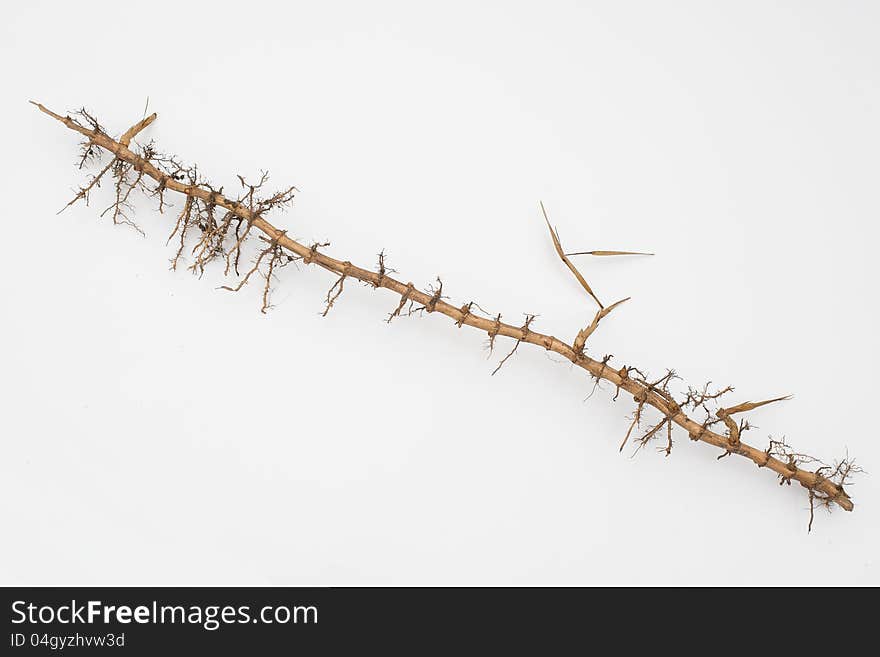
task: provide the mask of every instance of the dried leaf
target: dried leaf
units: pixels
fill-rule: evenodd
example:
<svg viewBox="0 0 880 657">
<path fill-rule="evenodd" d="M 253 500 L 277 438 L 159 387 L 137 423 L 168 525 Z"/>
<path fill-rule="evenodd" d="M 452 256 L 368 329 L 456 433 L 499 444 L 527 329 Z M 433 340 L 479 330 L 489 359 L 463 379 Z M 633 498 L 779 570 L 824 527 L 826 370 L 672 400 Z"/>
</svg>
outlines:
<svg viewBox="0 0 880 657">
<path fill-rule="evenodd" d="M 557 232 L 550 223 L 546 210 L 542 202 L 539 203 L 552 238 L 557 254 L 570 270 L 584 289 L 596 302 L 600 308 L 605 308 L 599 300 L 587 282 L 578 270 L 568 259 L 561 245 Z"/>
</svg>

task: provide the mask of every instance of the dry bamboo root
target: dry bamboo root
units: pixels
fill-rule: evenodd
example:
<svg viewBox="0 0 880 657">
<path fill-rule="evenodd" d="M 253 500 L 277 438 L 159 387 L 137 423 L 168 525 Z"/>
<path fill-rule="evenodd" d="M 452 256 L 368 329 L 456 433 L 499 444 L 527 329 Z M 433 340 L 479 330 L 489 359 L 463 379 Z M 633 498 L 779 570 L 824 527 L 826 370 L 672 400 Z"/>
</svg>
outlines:
<svg viewBox="0 0 880 657">
<path fill-rule="evenodd" d="M 114 222 L 138 227 L 131 221 L 129 197 L 136 188 L 157 199 L 160 213 L 165 209 L 165 192 L 182 193 L 186 198 L 169 240 L 175 239 L 178 247 L 171 268 L 176 268 L 187 248 L 190 233 L 198 234 L 189 269 L 201 275 L 210 261 L 221 260 L 225 273 L 240 276 L 237 286 L 223 286 L 237 292 L 255 275 L 264 278 L 261 311 L 269 309 L 271 282 L 279 268 L 296 261 L 317 265 L 339 276 L 326 295 L 325 316 L 342 293 L 345 280 L 354 279 L 399 295 L 399 302 L 386 321 L 390 321 L 404 313 L 437 313 L 450 317 L 458 327 L 466 325 L 488 333 L 490 351 L 499 335 L 516 341 L 493 374 L 513 355 L 522 342 L 555 352 L 589 373 L 597 383 L 604 380 L 616 387 L 615 401 L 622 390 L 632 396 L 636 409 L 620 450 L 632 439 L 637 451 L 656 439 L 663 443 L 659 450 L 669 456 L 673 445 L 673 426 L 683 428 L 690 438 L 724 450 L 718 459 L 735 454 L 775 473 L 781 485 L 797 481 L 809 495 L 811 529 L 815 507 L 853 509 L 853 502 L 843 487 L 859 469 L 848 457 L 829 466 L 816 459 L 793 451 L 785 442 L 771 439 L 766 450 L 743 443 L 742 434 L 750 428 L 748 421 L 737 421 L 731 417 L 786 398 L 721 407 L 720 398 L 734 390 L 729 387 L 711 393 L 708 384 L 700 389 L 689 388 L 684 398 L 676 399 L 668 385 L 677 378 L 673 370 L 652 381 L 637 368 L 625 365 L 618 368 L 609 365 L 610 355 L 598 361 L 585 354 L 586 342 L 604 317 L 626 299 L 605 307 L 566 255 L 636 255 L 625 251 L 596 251 L 565 254 L 557 234 L 544 213 L 557 254 L 600 308 L 590 325 L 580 331 L 571 344 L 531 329 L 534 317 L 528 314 L 522 326 L 504 323 L 500 314 L 490 318 L 473 301 L 457 307 L 444 301 L 442 281 L 425 291 L 391 277 L 381 252 L 376 272 L 330 257 L 319 250 L 328 244 L 305 245 L 292 239 L 264 218 L 270 210 L 288 205 L 297 191 L 293 186 L 265 197 L 262 190 L 269 177 L 264 173 L 256 184 L 250 184 L 239 176 L 243 192 L 233 199 L 201 178 L 197 169 L 157 152 L 153 144 L 131 147 L 132 140 L 156 119 L 156 113 L 144 118 L 114 140 L 89 113 L 82 109 L 72 117 L 59 115 L 34 102 L 41 111 L 83 136 L 80 169 L 101 155 L 101 148 L 114 158 L 82 188 L 68 205 L 85 200 L 108 173 L 115 179 L 115 200 L 102 214 L 110 214 Z M 263 244 L 250 268 L 242 276 L 240 269 L 245 242 L 256 234 Z M 641 432 L 647 406 L 659 411 L 659 418 Z M 694 419 L 688 412 L 705 414 L 702 420 Z"/>
</svg>

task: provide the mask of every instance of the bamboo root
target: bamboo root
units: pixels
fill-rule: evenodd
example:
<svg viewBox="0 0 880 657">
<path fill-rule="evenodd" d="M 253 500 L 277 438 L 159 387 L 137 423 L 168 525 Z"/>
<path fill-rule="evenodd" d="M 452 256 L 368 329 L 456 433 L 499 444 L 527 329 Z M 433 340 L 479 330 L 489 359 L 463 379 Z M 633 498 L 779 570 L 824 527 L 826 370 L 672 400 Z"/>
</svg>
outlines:
<svg viewBox="0 0 880 657">
<path fill-rule="evenodd" d="M 135 124 L 118 139 L 111 138 L 91 115 L 82 110 L 76 118 L 57 114 L 38 103 L 33 103 L 43 112 L 84 137 L 82 164 L 96 156 L 96 146 L 110 153 L 115 159 L 73 199 L 84 198 L 109 170 L 116 179 L 117 191 L 113 215 L 115 223 L 131 223 L 126 214 L 128 194 L 137 187 L 158 198 L 160 212 L 164 204 L 164 194 L 169 191 L 185 195 L 187 204 L 174 229 L 181 239 L 178 257 L 182 256 L 187 230 L 201 230 L 202 236 L 194 251 L 201 269 L 215 254 L 226 260 L 226 272 L 237 271 L 243 240 L 255 230 L 265 244 L 255 265 L 238 285 L 238 290 L 252 274 L 261 273 L 265 279 L 262 310 L 269 308 L 269 285 L 276 268 L 295 260 L 319 266 L 335 274 L 337 279 L 327 296 L 325 316 L 343 290 L 343 281 L 353 279 L 397 294 L 400 303 L 387 321 L 405 312 L 426 312 L 448 316 L 459 327 L 465 325 L 487 333 L 492 345 L 499 335 L 517 341 L 505 360 L 524 342 L 556 353 L 596 378 L 614 385 L 618 395 L 623 389 L 638 406 L 627 439 L 643 417 L 645 407 L 653 407 L 663 418 L 637 441 L 640 447 L 664 432 L 660 429 L 667 427 L 667 444 L 660 451 L 671 452 L 673 424 L 685 430 L 691 439 L 724 450 L 720 458 L 732 454 L 751 460 L 756 465 L 776 473 L 781 484 L 797 482 L 809 493 L 812 523 L 813 505 L 836 506 L 851 512 L 854 503 L 843 487 L 859 469 L 848 458 L 828 467 L 815 459 L 793 452 L 784 442 L 771 440 L 766 450 L 743 443 L 741 434 L 749 428 L 746 420 L 737 424 L 730 416 L 780 399 L 716 409 L 708 407 L 732 387 L 710 394 L 708 385 L 701 390 L 689 389 L 686 398 L 678 402 L 667 386 L 676 377 L 673 372 L 651 383 L 636 367 L 608 367 L 609 356 L 599 361 L 584 354 L 585 343 L 603 318 L 622 301 L 603 308 L 596 295 L 562 250 L 557 234 L 544 214 L 556 251 L 600 309 L 592 323 L 570 343 L 531 329 L 532 315 L 521 326 L 501 322 L 501 316 L 483 316 L 474 312 L 475 302 L 456 307 L 442 299 L 442 286 L 422 291 L 391 276 L 381 253 L 378 272 L 329 256 L 320 250 L 325 244 L 307 245 L 295 240 L 269 222 L 264 215 L 273 208 L 288 203 L 293 197 L 293 187 L 263 199 L 257 198 L 267 175 L 255 186 L 242 181 L 245 191 L 237 200 L 201 181 L 195 169 L 183 167 L 174 159 L 158 155 L 152 146 L 132 147 L 132 140 L 157 118 L 154 114 Z M 685 412 L 702 409 L 707 416 L 702 422 Z M 712 428 L 719 424 L 728 429 L 722 433 Z M 156 184 L 151 189 L 145 185 L 148 178 Z M 596 255 L 625 253 L 597 251 Z M 815 471 L 800 466 L 816 464 Z"/>
</svg>

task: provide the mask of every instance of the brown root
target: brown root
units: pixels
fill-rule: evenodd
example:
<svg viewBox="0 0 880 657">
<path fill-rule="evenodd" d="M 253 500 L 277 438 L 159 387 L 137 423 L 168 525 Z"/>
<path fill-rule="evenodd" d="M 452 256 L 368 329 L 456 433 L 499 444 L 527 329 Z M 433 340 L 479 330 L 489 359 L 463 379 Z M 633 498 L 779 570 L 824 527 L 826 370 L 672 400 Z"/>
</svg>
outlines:
<svg viewBox="0 0 880 657">
<path fill-rule="evenodd" d="M 322 316 L 326 317 L 332 307 L 343 291 L 344 287 L 344 282 L 347 277 L 349 268 L 351 267 L 351 263 L 346 263 L 346 266 L 341 274 L 327 293 L 325 301 L 326 304 Z"/>
<path fill-rule="evenodd" d="M 238 197 L 229 197 L 203 179 L 196 168 L 185 166 L 172 156 L 161 155 L 152 144 L 131 149 L 133 138 L 156 118 L 154 114 L 141 120 L 115 140 L 86 109 L 64 117 L 35 102 L 38 109 L 83 137 L 78 165 L 82 168 L 92 165 L 105 150 L 112 160 L 80 188 L 72 202 L 86 201 L 109 172 L 115 180 L 114 201 L 102 214 L 111 213 L 114 223 L 132 225 L 130 195 L 137 190 L 158 201 L 160 213 L 165 209 L 167 192 L 183 195 L 184 203 L 169 239 L 179 238 L 172 268 L 176 268 L 192 235 L 196 235 L 191 270 L 201 275 L 212 260 L 225 259 L 224 275 L 238 274 L 243 250 L 251 235 L 257 235 L 263 243 L 251 267 L 235 286 L 227 285 L 222 288 L 238 292 L 257 273 L 264 278 L 261 311 L 266 312 L 270 306 L 271 284 L 279 268 L 299 260 L 306 264 L 315 264 L 335 274 L 337 279 L 326 295 L 325 315 L 343 292 L 344 281 L 351 278 L 398 295 L 398 304 L 386 321 L 417 309 L 450 317 L 458 327 L 467 325 L 487 334 L 490 357 L 498 335 L 516 340 L 514 346 L 493 371 L 494 375 L 523 343 L 534 344 L 563 357 L 598 381 L 606 381 L 615 387 L 615 400 L 622 389 L 638 404 L 620 449 L 624 448 L 650 406 L 662 417 L 639 438 L 636 451 L 666 430 L 666 444 L 659 451 L 671 454 L 673 425 L 683 428 L 693 440 L 724 450 L 723 456 L 735 454 L 775 473 L 782 485 L 796 481 L 809 492 L 811 529 L 815 507 L 836 505 L 850 512 L 855 507 L 845 488 L 860 470 L 849 457 L 830 466 L 792 450 L 784 441 L 772 441 L 766 450 L 755 449 L 741 439 L 750 426 L 748 420 L 734 421 L 732 415 L 751 411 L 788 397 L 719 408 L 721 398 L 734 389 L 730 387 L 710 393 L 708 384 L 701 389 L 689 389 L 679 404 L 670 384 L 678 378 L 673 370 L 652 382 L 638 368 L 629 365 L 616 369 L 608 365 L 610 355 L 599 361 L 584 354 L 586 342 L 603 318 L 622 301 L 604 308 L 585 279 L 568 258 L 542 204 L 542 211 L 558 256 L 601 309 L 571 344 L 530 329 L 535 316 L 528 314 L 522 327 L 504 323 L 500 313 L 493 317 L 473 314 L 474 302 L 457 307 L 444 301 L 441 283 L 425 292 L 392 277 L 380 251 L 378 271 L 367 270 L 319 251 L 329 243 L 316 243 L 308 246 L 287 236 L 265 218 L 271 211 L 285 208 L 293 199 L 297 188 L 291 186 L 270 194 L 263 194 L 269 176 L 264 171 L 255 184 L 238 177 L 242 188 Z M 591 251 L 591 255 L 623 255 L 631 252 Z M 690 417 L 689 411 L 703 412 L 704 418 Z M 714 430 L 719 422 L 727 428 L 724 433 Z"/>
<path fill-rule="evenodd" d="M 491 374 L 493 376 L 499 371 L 508 359 L 514 355 L 522 341 L 524 341 L 528 336 L 530 332 L 529 328 L 536 316 L 532 315 L 526 314 L 526 319 L 523 325 L 520 329 L 521 331 L 521 335 L 517 340 L 510 352 L 501 360 Z"/>
</svg>

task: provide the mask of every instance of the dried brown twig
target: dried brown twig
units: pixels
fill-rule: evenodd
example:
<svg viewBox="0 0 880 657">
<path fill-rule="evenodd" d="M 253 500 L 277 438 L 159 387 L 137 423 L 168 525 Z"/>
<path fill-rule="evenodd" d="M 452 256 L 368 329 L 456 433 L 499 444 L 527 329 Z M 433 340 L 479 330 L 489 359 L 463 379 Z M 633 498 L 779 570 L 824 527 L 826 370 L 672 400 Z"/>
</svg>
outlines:
<svg viewBox="0 0 880 657">
<path fill-rule="evenodd" d="M 678 400 L 670 385 L 678 378 L 672 370 L 652 382 L 637 368 L 625 365 L 618 368 L 609 365 L 611 355 L 597 360 L 585 354 L 586 343 L 603 319 L 627 298 L 604 308 L 583 276 L 568 258 L 542 204 L 541 208 L 557 253 L 590 297 L 601 307 L 590 324 L 579 332 L 571 344 L 531 328 L 536 315 L 527 315 L 523 326 L 502 323 L 500 314 L 490 317 L 473 302 L 457 307 L 444 301 L 442 282 L 426 291 L 391 277 L 382 251 L 377 272 L 321 253 L 326 243 L 306 245 L 288 236 L 265 219 L 269 211 L 289 205 L 297 189 L 291 186 L 269 195 L 262 194 L 269 175 L 265 174 L 253 185 L 240 178 L 242 193 L 232 198 L 203 179 L 196 168 L 183 166 L 175 158 L 159 154 L 151 144 L 132 147 L 133 139 L 156 119 L 156 113 L 144 118 L 115 139 L 84 109 L 72 116 L 56 114 L 38 103 L 33 103 L 43 112 L 84 137 L 79 165 L 86 166 L 106 150 L 113 159 L 79 191 L 69 205 L 81 200 L 88 202 L 89 196 L 109 171 L 116 180 L 115 201 L 111 206 L 113 222 L 134 225 L 130 218 L 130 194 L 137 188 L 158 201 L 160 213 L 165 209 L 165 193 L 170 191 L 184 195 L 185 201 L 169 240 L 177 235 L 179 245 L 172 267 L 182 258 L 189 233 L 196 232 L 200 235 L 190 254 L 195 258 L 189 269 L 200 276 L 215 258 L 224 261 L 224 275 L 238 274 L 240 259 L 254 229 L 264 244 L 255 257 L 252 266 L 235 286 L 222 286 L 234 292 L 243 288 L 255 273 L 264 277 L 261 311 L 267 311 L 272 280 L 278 268 L 296 260 L 326 269 L 339 277 L 326 295 L 325 316 L 342 294 L 344 281 L 354 279 L 398 294 L 399 300 L 388 321 L 404 313 L 425 312 L 449 316 L 458 327 L 469 326 L 488 334 L 490 353 L 499 335 L 516 341 L 511 351 L 505 356 L 493 374 L 526 342 L 556 353 L 588 372 L 597 382 L 606 381 L 616 388 L 615 401 L 622 390 L 631 396 L 637 407 L 622 446 L 622 450 L 651 407 L 661 415 L 636 442 L 637 450 L 664 434 L 667 440 L 660 450 L 669 456 L 673 446 L 673 427 L 683 428 L 693 441 L 701 441 L 724 451 L 719 457 L 736 454 L 776 473 L 782 485 L 796 481 L 809 492 L 811 528 L 814 507 L 853 509 L 853 501 L 843 488 L 860 469 L 847 457 L 831 466 L 792 451 L 783 441 L 772 441 L 765 451 L 744 443 L 741 435 L 751 427 L 746 419 L 738 423 L 731 417 L 789 397 L 720 407 L 720 399 L 734 390 L 730 387 L 711 393 L 707 385 L 700 389 L 691 388 Z M 591 251 L 568 255 L 637 255 L 622 251 Z M 705 413 L 702 421 L 690 416 L 686 411 Z M 713 429 L 720 424 L 724 432 Z"/>
</svg>

